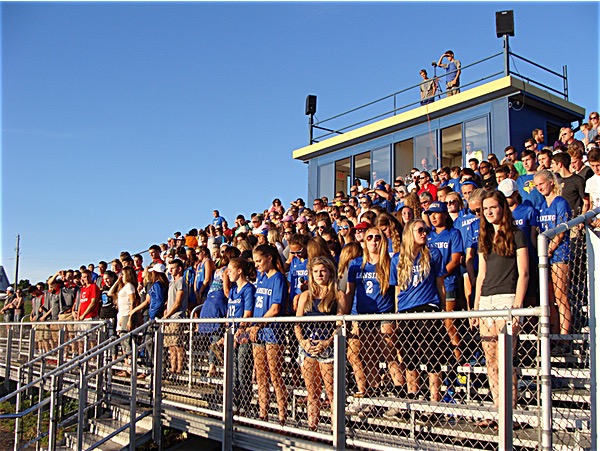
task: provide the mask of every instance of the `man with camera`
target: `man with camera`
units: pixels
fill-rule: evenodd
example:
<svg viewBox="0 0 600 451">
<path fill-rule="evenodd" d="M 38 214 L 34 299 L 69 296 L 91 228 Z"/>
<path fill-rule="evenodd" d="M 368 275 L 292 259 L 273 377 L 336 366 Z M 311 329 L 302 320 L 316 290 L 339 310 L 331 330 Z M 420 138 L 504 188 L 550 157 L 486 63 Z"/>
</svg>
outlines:
<svg viewBox="0 0 600 451">
<path fill-rule="evenodd" d="M 460 61 L 454 59 L 454 54 L 452 50 L 448 50 L 440 57 L 438 63 L 437 61 L 437 66 L 444 68 L 446 71 L 446 96 L 451 96 L 459 93 L 461 66 Z M 448 62 L 447 63 L 443 63 L 444 58 L 446 58 Z"/>
</svg>

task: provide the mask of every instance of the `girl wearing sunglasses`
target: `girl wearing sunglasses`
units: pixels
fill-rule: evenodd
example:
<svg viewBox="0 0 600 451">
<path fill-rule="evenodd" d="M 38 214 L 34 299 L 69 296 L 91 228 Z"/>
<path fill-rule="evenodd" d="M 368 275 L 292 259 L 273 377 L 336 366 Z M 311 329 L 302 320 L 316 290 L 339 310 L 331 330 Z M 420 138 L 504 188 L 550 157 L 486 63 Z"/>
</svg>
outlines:
<svg viewBox="0 0 600 451">
<path fill-rule="evenodd" d="M 376 227 L 371 227 L 366 230 L 363 246 L 363 255 L 352 261 L 349 268 L 345 305 L 351 306 L 351 314 L 382 314 L 394 312 L 393 289 L 390 279 L 390 258 L 386 239 L 382 231 Z M 353 395 L 359 398 L 378 393 L 381 380 L 379 372 L 379 359 L 382 353 L 387 362 L 394 385 L 400 387 L 404 384 L 403 375 L 396 360 L 395 343 L 393 339 L 394 325 L 391 321 L 358 321 L 353 323 L 348 342 L 348 357 L 353 369 L 358 391 Z"/>
<path fill-rule="evenodd" d="M 445 303 L 445 295 L 444 276 L 446 271 L 440 251 L 436 248 L 428 248 L 427 242 L 428 228 L 423 220 L 417 219 L 407 224 L 403 231 L 401 252 L 393 258 L 391 266 L 392 282 L 395 286 L 398 313 L 412 313 L 435 312 L 440 310 L 440 304 Z M 399 321 L 399 339 L 403 346 L 406 371 L 407 390 L 409 398 L 416 397 L 420 387 L 419 374 L 421 365 L 426 365 L 429 377 L 429 386 L 431 401 L 437 402 L 441 400 L 440 388 L 442 384 L 439 345 L 445 338 L 442 320 L 418 320 L 416 321 Z"/>
</svg>

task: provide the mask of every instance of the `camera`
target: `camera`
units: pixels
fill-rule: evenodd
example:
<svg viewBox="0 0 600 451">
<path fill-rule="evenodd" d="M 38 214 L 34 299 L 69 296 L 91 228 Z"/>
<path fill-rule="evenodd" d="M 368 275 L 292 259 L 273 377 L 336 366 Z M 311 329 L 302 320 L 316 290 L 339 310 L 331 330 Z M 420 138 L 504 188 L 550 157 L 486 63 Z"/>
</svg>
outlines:
<svg viewBox="0 0 600 451">
<path fill-rule="evenodd" d="M 437 67 L 437 63 L 435 61 L 431 63 L 432 67 Z"/>
</svg>

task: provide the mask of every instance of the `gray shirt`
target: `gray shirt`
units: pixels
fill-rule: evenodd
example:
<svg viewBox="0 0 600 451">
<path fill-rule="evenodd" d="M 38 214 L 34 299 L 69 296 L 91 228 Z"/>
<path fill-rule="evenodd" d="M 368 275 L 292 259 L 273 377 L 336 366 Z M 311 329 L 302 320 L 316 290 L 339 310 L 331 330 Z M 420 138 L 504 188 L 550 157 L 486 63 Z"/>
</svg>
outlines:
<svg viewBox="0 0 600 451">
<path fill-rule="evenodd" d="M 188 289 L 187 284 L 184 283 L 183 277 L 181 277 L 176 281 L 172 281 L 169 285 L 167 306 L 165 311 L 170 311 L 174 304 L 176 299 L 176 295 L 178 291 L 183 291 L 183 296 L 179 310 L 170 317 L 174 319 L 186 317 L 185 316 L 188 306 Z"/>
</svg>

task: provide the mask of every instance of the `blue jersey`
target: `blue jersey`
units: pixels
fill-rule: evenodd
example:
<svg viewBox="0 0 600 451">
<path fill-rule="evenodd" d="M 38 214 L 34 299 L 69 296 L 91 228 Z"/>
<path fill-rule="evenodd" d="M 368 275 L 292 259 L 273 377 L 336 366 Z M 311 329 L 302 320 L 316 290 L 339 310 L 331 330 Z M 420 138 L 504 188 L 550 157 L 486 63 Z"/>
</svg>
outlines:
<svg viewBox="0 0 600 451">
<path fill-rule="evenodd" d="M 263 317 L 275 303 L 280 305 L 280 314 L 277 316 L 281 316 L 285 310 L 287 297 L 287 286 L 285 277 L 281 272 L 277 272 L 270 277 L 265 273 L 260 273 L 257 278 L 253 317 Z M 266 343 L 281 343 L 283 340 L 283 326 L 276 324 L 260 328 L 258 336 L 259 342 Z"/>
<path fill-rule="evenodd" d="M 523 204 L 528 204 L 535 208 L 539 208 L 544 201 L 544 197 L 539 192 L 536 188 L 534 182 L 533 183 L 534 174 L 526 174 L 518 177 L 516 181 L 520 194 L 523 200 Z"/>
<path fill-rule="evenodd" d="M 557 196 L 548 207 L 545 201 L 542 204 L 539 211 L 539 223 L 542 232 L 553 228 L 562 223 L 566 223 L 571 217 L 571 209 L 567 201 L 562 196 Z M 570 258 L 569 245 L 569 231 L 567 231 L 564 236 L 558 247 L 554 252 L 552 256 L 549 260 L 550 264 L 562 262 L 568 262 Z"/>
<path fill-rule="evenodd" d="M 394 305 L 393 300 L 393 287 L 391 283 L 388 289 L 385 293 L 381 293 L 381 287 L 377 278 L 376 265 L 367 262 L 362 269 L 363 257 L 358 257 L 350 263 L 348 271 L 348 282 L 355 284 L 355 288 L 354 299 L 351 314 L 357 314 L 380 313 L 389 313 L 393 312 Z M 390 283 L 392 278 L 390 273 Z"/>
<path fill-rule="evenodd" d="M 478 251 L 478 239 L 480 228 L 480 219 L 476 217 L 477 218 L 468 225 L 467 230 L 465 245 L 465 255 L 468 249 L 473 249 L 475 254 L 474 257 L 474 270 L 477 275 L 478 269 L 478 260 L 479 256 Z"/>
<path fill-rule="evenodd" d="M 529 205 L 519 204 L 512 212 L 514 223 L 518 228 L 522 230 L 525 235 L 530 253 L 534 250 L 533 244 L 531 240 L 531 233 L 532 227 L 539 227 L 538 217 L 539 211 Z"/>
<path fill-rule="evenodd" d="M 449 229 L 444 229 L 439 235 L 434 229 L 428 236 L 428 246 L 430 249 L 435 247 L 442 253 L 442 260 L 445 268 L 451 260 L 453 253 L 464 253 L 464 249 L 462 239 L 458 230 L 454 228 Z M 448 292 L 458 290 L 458 282 L 460 274 L 460 264 L 451 274 L 447 274 L 445 278 L 445 287 Z"/>
<path fill-rule="evenodd" d="M 467 237 L 468 229 L 469 225 L 476 220 L 477 220 L 477 216 L 471 213 L 465 213 L 464 211 L 460 211 L 457 218 L 454 222 L 453 227 L 459 231 L 463 242 L 463 248 L 465 252 L 468 247 Z"/>
<path fill-rule="evenodd" d="M 395 210 L 394 209 L 392 203 L 387 200 L 388 199 L 382 198 L 381 197 L 372 203 L 375 205 L 379 206 L 383 208 L 389 213 L 390 213 Z"/>
<path fill-rule="evenodd" d="M 227 299 L 223 287 L 223 282 L 222 278 L 226 268 L 221 268 L 216 271 L 204 304 L 200 313 L 200 318 L 222 318 L 226 317 L 227 309 Z M 220 323 L 200 323 L 198 329 L 200 333 L 211 333 L 216 332 L 220 329 L 221 325 Z"/>
<path fill-rule="evenodd" d="M 163 316 L 166 304 L 166 293 L 163 285 L 156 281 L 149 289 L 148 294 L 150 297 L 149 313 L 149 317 L 151 320 L 159 318 L 159 320 Z"/>
<path fill-rule="evenodd" d="M 307 267 L 308 259 L 304 259 L 304 261 L 296 257 L 293 257 L 289 270 L 287 279 L 289 283 L 290 287 L 290 294 L 289 298 L 292 299 L 297 295 L 301 293 L 301 278 L 303 278 L 304 282 L 308 281 L 308 272 Z"/>
<path fill-rule="evenodd" d="M 448 181 L 447 186 L 449 186 L 454 191 L 460 193 L 460 178 L 453 178 Z"/>
<path fill-rule="evenodd" d="M 254 300 L 256 288 L 252 283 L 246 283 L 238 292 L 238 287 L 236 283 L 233 283 L 231 290 L 230 288 L 227 312 L 227 318 L 243 318 L 245 311 L 253 312 L 254 308 Z"/>
<path fill-rule="evenodd" d="M 397 310 L 399 313 L 424 305 L 431 305 L 439 308 L 440 304 L 440 300 L 435 278 L 443 277 L 446 271 L 441 252 L 436 248 L 430 248 L 431 257 L 429 274 L 423 279 L 421 279 L 420 272 L 420 265 L 421 253 L 418 254 L 413 264 L 412 273 L 412 279 L 407 288 L 401 291 L 397 297 Z M 392 258 L 391 270 L 394 280 L 394 284 L 397 284 L 398 259 L 397 255 Z"/>
<path fill-rule="evenodd" d="M 196 296 L 194 288 L 195 284 L 195 278 L 196 274 L 193 267 L 189 267 L 184 270 L 183 275 L 184 282 L 187 286 L 189 295 L 188 302 L 195 303 L 196 301 Z"/>
</svg>

